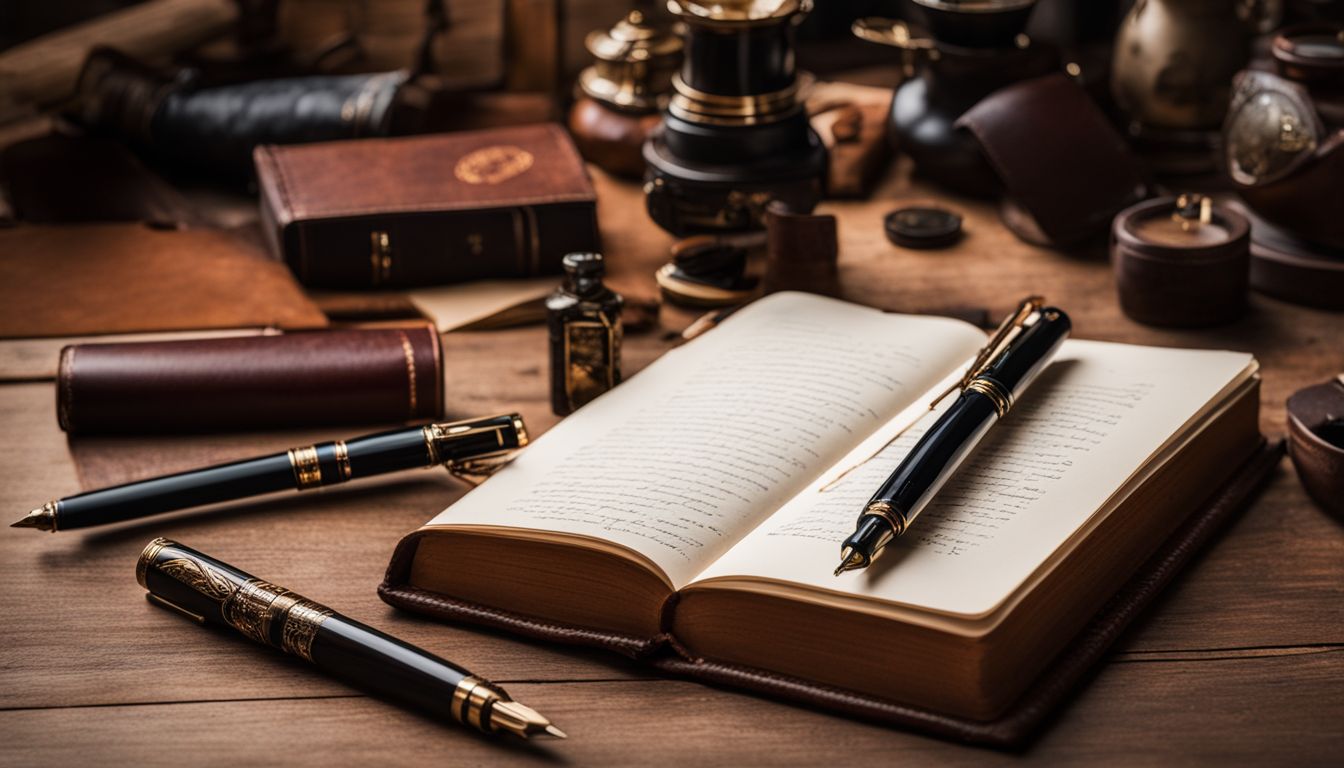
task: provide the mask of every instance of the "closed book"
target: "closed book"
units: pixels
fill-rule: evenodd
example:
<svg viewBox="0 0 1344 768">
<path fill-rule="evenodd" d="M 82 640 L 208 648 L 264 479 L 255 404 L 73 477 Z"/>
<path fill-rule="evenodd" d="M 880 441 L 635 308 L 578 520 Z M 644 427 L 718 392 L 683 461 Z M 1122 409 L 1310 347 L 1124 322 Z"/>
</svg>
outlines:
<svg viewBox="0 0 1344 768">
<path fill-rule="evenodd" d="M 519 278 L 560 273 L 560 260 L 567 252 L 600 250 L 594 191 L 578 152 L 562 128 L 554 123 L 403 138 L 352 140 L 293 146 L 260 146 L 255 153 L 263 222 L 274 254 L 288 264 L 301 283 L 313 287 L 351 289 L 436 285 L 491 278 Z"/>
<path fill-rule="evenodd" d="M 154 342 L 70 345 L 62 349 L 57 377 L 57 411 L 60 427 L 70 434 L 104 434 L 195 433 L 318 426 L 392 424 L 429 420 L 443 415 L 442 358 L 438 334 L 433 325 L 302 332 L 246 337 Z"/>
<path fill-rule="evenodd" d="M 1138 612 L 1254 490 L 1280 453 L 1266 447 L 1258 428 L 1258 366 L 1252 356 L 1233 352 L 1170 349 L 1070 340 L 904 534 L 868 570 L 832 575 L 859 511 L 934 420 L 928 403 L 960 377 L 986 338 L 982 330 L 953 319 L 894 315 L 812 295 L 784 292 L 760 300 L 578 411 L 535 441 L 517 460 L 400 542 L 379 592 L 390 604 L 440 618 L 484 624 L 551 641 L 599 646 L 643 660 L 668 672 L 963 740 L 1003 746 L 1021 743 L 1035 733 Z"/>
</svg>

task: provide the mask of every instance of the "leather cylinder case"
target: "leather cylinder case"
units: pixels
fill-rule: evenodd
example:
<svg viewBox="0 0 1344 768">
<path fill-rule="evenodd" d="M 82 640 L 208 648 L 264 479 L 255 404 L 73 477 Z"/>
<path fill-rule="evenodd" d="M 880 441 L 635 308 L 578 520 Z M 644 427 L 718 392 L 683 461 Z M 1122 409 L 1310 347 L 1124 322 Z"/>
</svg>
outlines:
<svg viewBox="0 0 1344 768">
<path fill-rule="evenodd" d="M 766 268 L 763 282 L 765 294 L 788 290 L 796 290 L 832 296 L 839 295 L 837 222 L 834 216 L 795 213 L 777 201 L 769 204 L 766 214 L 767 246 Z"/>
<path fill-rule="evenodd" d="M 278 335 L 185 341 L 71 345 L 62 350 L 57 379 L 57 410 L 60 427 L 70 434 L 197 433 L 337 425 L 371 425 L 426 420 L 442 416 L 442 355 L 438 334 L 432 325 L 406 327 L 289 333 Z"/>
<path fill-rule="evenodd" d="M 1149 325 L 1168 327 L 1207 327 L 1230 323 L 1244 315 L 1247 305 L 1250 264 L 1250 226 L 1247 219 L 1229 208 L 1214 206 L 1211 223 L 1202 226 L 1217 233 L 1213 238 L 1174 240 L 1163 229 L 1152 233 L 1144 226 L 1164 223 L 1181 235 L 1181 230 L 1171 225 L 1171 211 L 1175 209 L 1176 199 L 1168 197 L 1145 201 L 1117 214 L 1112 227 L 1111 255 L 1121 309 L 1132 319 Z"/>
<path fill-rule="evenodd" d="M 1069 247 L 1104 233 L 1116 213 L 1146 197 L 1147 185 L 1136 169 L 1138 164 L 1126 144 L 1082 87 L 1063 75 L 1055 74 L 1010 85 L 981 100 L 957 121 L 957 126 L 971 130 L 1009 196 L 1004 209 L 1005 224 L 1024 241 L 1052 247 Z"/>
</svg>

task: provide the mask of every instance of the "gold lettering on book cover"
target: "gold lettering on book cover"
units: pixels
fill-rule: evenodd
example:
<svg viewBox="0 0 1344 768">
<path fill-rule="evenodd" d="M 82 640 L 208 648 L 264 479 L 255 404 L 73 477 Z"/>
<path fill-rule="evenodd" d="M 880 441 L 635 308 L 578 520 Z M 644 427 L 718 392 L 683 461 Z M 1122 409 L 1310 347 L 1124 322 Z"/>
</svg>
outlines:
<svg viewBox="0 0 1344 768">
<path fill-rule="evenodd" d="M 534 164 L 534 156 L 529 152 L 519 147 L 510 145 L 497 145 L 483 148 L 472 152 L 462 157 L 454 167 L 454 176 L 467 184 L 498 184 L 526 172 Z"/>
</svg>

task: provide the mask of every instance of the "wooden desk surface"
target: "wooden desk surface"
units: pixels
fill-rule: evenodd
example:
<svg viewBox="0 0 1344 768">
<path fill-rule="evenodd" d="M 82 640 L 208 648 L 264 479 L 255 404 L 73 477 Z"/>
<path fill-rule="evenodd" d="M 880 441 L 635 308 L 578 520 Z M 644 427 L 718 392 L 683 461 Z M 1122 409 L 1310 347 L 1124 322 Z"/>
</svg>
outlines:
<svg viewBox="0 0 1344 768">
<path fill-rule="evenodd" d="M 55 536 L 0 527 L 0 765 L 449 764 L 849 765 L 1006 763 L 1019 759 L 660 676 L 609 654 L 557 648 L 400 614 L 379 601 L 374 591 L 395 542 L 465 492 L 443 472 L 411 472 L 375 482 Z M 1096 676 L 1025 756 L 1051 763 L 1169 764 L 1173 762 L 1315 764 L 1336 760 L 1344 749 L 1344 527 L 1310 505 L 1286 460 L 1255 505 L 1209 548 L 1114 650 Z M 966 214 L 967 238 L 952 250 L 923 253 L 895 249 L 882 238 L 881 215 L 900 201 L 937 197 L 897 172 L 872 202 L 824 206 L 841 217 L 841 272 L 847 298 L 908 312 L 977 306 L 1001 314 L 1027 293 L 1042 293 L 1071 312 L 1078 338 L 1253 351 L 1264 366 L 1263 428 L 1272 437 L 1283 433 L 1283 402 L 1290 392 L 1344 370 L 1344 317 L 1255 296 L 1250 316 L 1230 327 L 1205 332 L 1169 332 L 1141 327 L 1120 315 L 1105 258 L 1061 255 L 1024 246 L 1001 228 L 990 205 L 944 200 Z M 536 746 L 488 740 L 364 696 L 314 673 L 303 663 L 260 649 L 237 636 L 207 632 L 145 603 L 132 566 L 145 542 L 167 535 L 464 664 L 556 719 L 572 738 Z M 341 435 L 342 430 L 245 436 L 67 441 L 56 425 L 51 382 L 0 384 L 0 509 L 15 518 L 53 496 L 107 483 Z M 455 417 L 517 408 L 536 432 L 550 426 L 544 329 L 532 328 L 446 336 L 448 408 Z M 646 223 L 637 187 L 600 180 L 606 245 L 622 291 L 652 295 L 651 270 L 664 257 L 667 239 Z M 660 330 L 627 339 L 627 371 L 638 370 L 668 347 Z M 680 329 L 693 315 L 668 309 L 662 315 L 665 328 Z"/>
</svg>

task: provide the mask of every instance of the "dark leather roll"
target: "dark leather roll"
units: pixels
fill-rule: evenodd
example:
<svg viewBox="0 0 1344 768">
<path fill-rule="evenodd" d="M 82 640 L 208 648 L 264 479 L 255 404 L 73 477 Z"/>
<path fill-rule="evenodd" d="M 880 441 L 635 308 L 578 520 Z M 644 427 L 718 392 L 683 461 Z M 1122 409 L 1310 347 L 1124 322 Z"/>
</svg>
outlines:
<svg viewBox="0 0 1344 768">
<path fill-rule="evenodd" d="M 428 420 L 442 416 L 442 355 L 438 334 L 432 325 L 407 327 L 289 333 L 277 335 L 185 341 L 71 345 L 62 350 L 57 379 L 57 410 L 60 427 L 70 434 L 192 433 L 338 425 L 366 425 Z"/>
<path fill-rule="evenodd" d="M 1082 87 L 1063 75 L 1054 74 L 1006 86 L 972 107 L 955 124 L 972 132 L 1001 180 L 1011 203 L 1005 211 L 1005 224 L 1022 239 L 1042 246 L 1063 247 L 1075 245 L 1105 232 L 1116 212 L 1145 198 L 1148 188 L 1130 149 Z"/>
<path fill-rule="evenodd" d="M 1296 392 L 1287 400 L 1288 442 L 1289 453 L 1304 488 L 1321 508 L 1344 520 L 1344 447 L 1338 444 L 1339 436 L 1344 436 L 1344 374 L 1332 381 L 1304 388 Z M 1336 443 L 1326 439 L 1327 435 L 1334 437 Z"/>
</svg>

